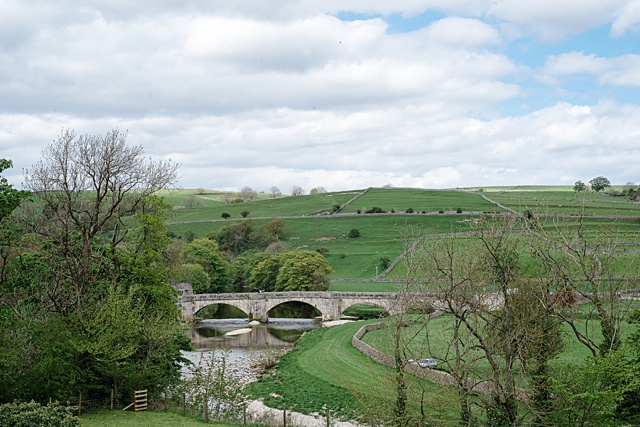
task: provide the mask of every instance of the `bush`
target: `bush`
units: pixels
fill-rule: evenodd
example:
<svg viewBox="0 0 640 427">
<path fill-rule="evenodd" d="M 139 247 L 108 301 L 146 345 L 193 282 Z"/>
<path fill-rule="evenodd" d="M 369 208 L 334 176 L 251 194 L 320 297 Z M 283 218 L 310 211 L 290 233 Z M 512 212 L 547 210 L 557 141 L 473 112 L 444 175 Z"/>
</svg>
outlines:
<svg viewBox="0 0 640 427">
<path fill-rule="evenodd" d="M 388 257 L 384 256 L 380 258 L 380 267 L 381 267 L 383 271 L 387 269 L 391 265 L 391 261 Z"/>
<path fill-rule="evenodd" d="M 351 229 L 349 233 L 349 237 L 351 238 L 355 238 L 360 237 L 361 234 L 359 230 L 357 229 Z"/>
<path fill-rule="evenodd" d="M 413 208 L 409 208 L 404 212 L 407 213 L 414 213 L 414 209 Z"/>
<path fill-rule="evenodd" d="M 245 210 L 241 212 L 241 216 L 244 218 L 246 218 L 249 214 L 250 212 L 246 210 Z"/>
<path fill-rule="evenodd" d="M 224 211 L 221 215 L 222 218 L 225 219 L 229 218 L 231 215 L 229 213 L 225 212 Z"/>
<path fill-rule="evenodd" d="M 373 207 L 370 209 L 366 210 L 365 214 L 366 213 L 385 213 L 385 212 L 382 208 L 378 207 Z"/>
<path fill-rule="evenodd" d="M 43 406 L 34 402 L 28 403 L 11 403 L 0 405 L 0 426 L 23 427 L 39 426 L 44 427 L 79 427 L 80 424 L 77 418 L 73 416 L 69 410 L 65 407 L 56 402 Z"/>
<path fill-rule="evenodd" d="M 462 208 L 457 208 L 456 211 L 458 213 L 462 213 L 462 211 L 463 213 Z"/>
<path fill-rule="evenodd" d="M 442 210 L 441 208 L 439 211 L 440 214 L 443 214 L 444 212 L 443 208 Z"/>
</svg>

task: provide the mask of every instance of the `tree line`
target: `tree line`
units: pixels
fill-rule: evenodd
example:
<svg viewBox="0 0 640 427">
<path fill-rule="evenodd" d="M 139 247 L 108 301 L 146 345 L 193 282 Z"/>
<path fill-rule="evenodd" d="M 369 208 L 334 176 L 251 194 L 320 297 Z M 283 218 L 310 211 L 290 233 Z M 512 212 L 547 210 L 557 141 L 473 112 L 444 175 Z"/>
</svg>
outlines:
<svg viewBox="0 0 640 427">
<path fill-rule="evenodd" d="M 154 193 L 177 184 L 179 164 L 145 158 L 142 146 L 128 146 L 126 133 L 115 129 L 103 135 L 77 135 L 72 129 L 64 129 L 43 153 L 41 160 L 25 172 L 24 190 L 16 190 L 0 175 L 0 403 L 15 400 L 72 400 L 81 393 L 112 390 L 128 396 L 134 389 L 148 389 L 153 397 L 180 381 L 181 350 L 191 348 L 183 329 L 172 283 L 191 282 L 197 292 L 218 292 L 254 290 L 326 289 L 333 270 L 319 253 L 306 251 L 286 251 L 282 239 L 284 223 L 280 219 L 269 222 L 256 231 L 250 221 L 229 224 L 219 231 L 197 239 L 180 239 L 166 231 L 165 224 L 172 208 Z M 9 159 L 0 159 L 0 173 L 13 165 Z"/>
</svg>

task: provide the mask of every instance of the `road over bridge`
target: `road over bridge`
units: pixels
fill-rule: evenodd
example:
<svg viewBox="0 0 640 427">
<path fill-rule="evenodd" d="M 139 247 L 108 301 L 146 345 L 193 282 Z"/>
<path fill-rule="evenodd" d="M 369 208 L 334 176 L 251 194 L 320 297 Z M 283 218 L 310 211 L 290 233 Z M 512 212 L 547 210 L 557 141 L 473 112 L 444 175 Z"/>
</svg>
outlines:
<svg viewBox="0 0 640 427">
<path fill-rule="evenodd" d="M 370 305 L 380 307 L 387 311 L 391 315 L 399 313 L 402 309 L 396 293 L 324 292 L 264 292 L 260 293 L 231 293 L 184 295 L 178 298 L 178 302 L 181 308 L 183 317 L 186 321 L 193 321 L 197 312 L 207 306 L 214 304 L 226 304 L 234 306 L 246 313 L 248 317 L 268 321 L 268 312 L 277 305 L 289 302 L 302 302 L 312 306 L 322 313 L 322 321 L 339 320 L 343 312 L 349 307 L 356 304 Z"/>
</svg>

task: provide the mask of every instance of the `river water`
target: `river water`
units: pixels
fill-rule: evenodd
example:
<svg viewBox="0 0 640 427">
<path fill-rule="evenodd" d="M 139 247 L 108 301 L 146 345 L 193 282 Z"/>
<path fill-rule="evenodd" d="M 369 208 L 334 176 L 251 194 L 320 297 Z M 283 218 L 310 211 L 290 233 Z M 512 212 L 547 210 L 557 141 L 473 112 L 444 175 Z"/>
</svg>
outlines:
<svg viewBox="0 0 640 427">
<path fill-rule="evenodd" d="M 207 319 L 201 320 L 194 324 L 188 332 L 195 351 L 183 352 L 183 356 L 197 365 L 204 353 L 213 350 L 222 350 L 226 352 L 228 366 L 237 372 L 248 381 L 256 379 L 256 372 L 252 367 L 260 358 L 265 357 L 270 353 L 287 351 L 305 332 L 323 326 L 319 319 L 311 318 L 272 318 L 266 323 L 249 322 L 247 319 L 233 318 L 225 319 Z"/>
</svg>

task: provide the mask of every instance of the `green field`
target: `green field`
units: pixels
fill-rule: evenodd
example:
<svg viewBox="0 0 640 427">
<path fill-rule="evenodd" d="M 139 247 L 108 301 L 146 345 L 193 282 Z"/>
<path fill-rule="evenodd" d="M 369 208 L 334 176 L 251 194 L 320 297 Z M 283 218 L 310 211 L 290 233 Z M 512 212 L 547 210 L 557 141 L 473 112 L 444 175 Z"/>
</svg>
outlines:
<svg viewBox="0 0 640 427">
<path fill-rule="evenodd" d="M 429 321 L 427 328 L 429 332 L 429 347 L 423 338 L 411 341 L 409 357 L 417 358 L 432 357 L 442 361 L 446 361 L 447 346 L 451 338 L 453 317 L 449 315 L 443 315 Z M 591 355 L 590 351 L 576 340 L 568 324 L 563 324 L 563 334 L 565 342 L 564 349 L 556 359 L 551 362 L 554 368 L 560 370 L 567 366 L 578 363 Z M 362 340 L 380 351 L 388 353 L 393 353 L 392 338 L 393 328 L 389 327 L 366 333 Z M 598 329 L 592 330 L 597 322 L 593 320 L 588 327 L 586 322 L 582 321 L 577 323 L 579 329 L 588 333 L 597 343 L 601 338 Z M 405 337 L 413 337 L 422 326 L 421 321 L 408 321 L 408 328 L 403 328 L 402 332 Z M 622 329 L 622 337 L 624 341 L 637 327 L 623 322 Z M 590 304 L 579 308 L 583 313 L 591 309 Z M 478 365 L 478 370 L 488 371 L 488 365 L 484 366 Z M 385 322 L 393 322 L 391 318 Z M 467 345 L 474 345 L 470 341 Z M 441 369 L 446 369 L 445 364 Z M 424 337 L 425 333 L 419 335 Z"/>
<path fill-rule="evenodd" d="M 370 189 L 363 195 L 343 209 L 342 212 L 348 213 L 363 212 L 374 207 L 379 207 L 388 212 L 405 212 L 410 208 L 415 212 L 437 213 L 441 210 L 450 213 L 454 212 L 459 208 L 466 212 L 500 212 L 505 211 L 485 200 L 478 194 L 460 191 L 450 190 L 397 189 L 377 189 Z"/>
<path fill-rule="evenodd" d="M 358 190 L 292 197 L 286 196 L 274 198 L 262 193 L 259 200 L 225 205 L 220 202 L 223 193 L 208 190 L 194 196 L 197 190 L 179 190 L 162 193 L 168 203 L 174 207 L 167 229 L 176 235 L 201 237 L 235 221 L 242 220 L 241 211 L 249 212 L 247 219 L 252 221 L 255 230 L 274 218 L 281 218 L 285 223 L 283 240 L 290 250 L 301 249 L 312 250 L 327 249 L 326 257 L 336 272 L 334 279 L 361 279 L 361 283 L 334 283 L 330 290 L 343 291 L 394 290 L 394 285 L 386 283 L 365 283 L 380 273 L 380 258 L 385 257 L 394 260 L 404 252 L 403 232 L 408 229 L 418 229 L 425 234 L 470 231 L 470 223 L 478 212 L 504 212 L 501 208 L 484 199 L 479 193 L 459 190 L 390 189 L 372 188 L 346 206 L 337 214 L 331 214 L 337 205 L 342 205 L 364 192 Z M 627 235 L 622 237 L 635 245 L 640 241 L 640 204 L 630 202 L 621 197 L 613 197 L 593 192 L 580 193 L 580 200 L 570 186 L 517 186 L 513 187 L 490 187 L 479 189 L 492 200 L 520 212 L 530 211 L 536 214 L 551 214 L 572 215 L 572 221 L 577 213 L 584 213 L 586 224 L 592 236 L 597 236 L 602 226 L 613 226 L 619 231 Z M 540 217 L 541 225 L 549 230 L 557 226 L 568 227 L 566 217 Z M 204 201 L 200 207 L 184 208 L 184 199 L 193 196 Z M 400 264 L 387 279 L 401 278 L 404 273 Z M 366 210 L 377 206 L 388 213 L 382 214 L 362 214 Z M 362 235 L 357 238 L 348 238 L 351 229 L 358 229 Z M 224 221 L 221 216 L 224 211 L 232 216 Z M 593 218 L 605 215 L 615 216 L 619 218 Z M 410 207 L 415 213 L 405 213 Z M 455 212 L 459 207 L 463 213 Z"/>
</svg>

